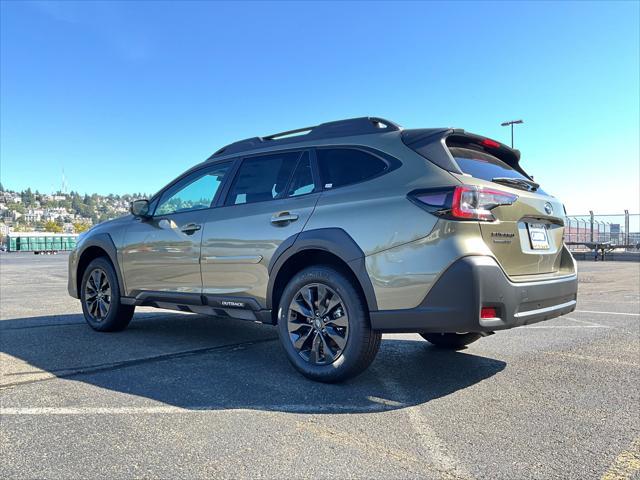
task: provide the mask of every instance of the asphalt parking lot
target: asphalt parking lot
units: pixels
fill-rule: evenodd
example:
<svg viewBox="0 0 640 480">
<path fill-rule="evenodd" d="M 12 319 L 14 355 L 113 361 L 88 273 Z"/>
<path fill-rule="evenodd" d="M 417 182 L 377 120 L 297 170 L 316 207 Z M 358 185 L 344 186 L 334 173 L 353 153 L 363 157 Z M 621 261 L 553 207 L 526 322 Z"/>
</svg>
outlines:
<svg viewBox="0 0 640 480">
<path fill-rule="evenodd" d="M 326 385 L 309 382 L 294 371 L 282 353 L 273 327 L 141 308 L 126 332 L 111 334 L 93 332 L 82 320 L 80 304 L 66 295 L 66 255 L 44 257 L 0 253 L 0 414 L 0 475 L 4 478 L 190 478 L 213 477 L 254 478 L 577 478 L 640 478 L 640 264 L 633 262 L 580 262 L 579 309 L 567 317 L 486 337 L 460 353 L 438 350 L 416 335 L 387 335 L 375 363 L 362 376 L 342 385 Z"/>
</svg>

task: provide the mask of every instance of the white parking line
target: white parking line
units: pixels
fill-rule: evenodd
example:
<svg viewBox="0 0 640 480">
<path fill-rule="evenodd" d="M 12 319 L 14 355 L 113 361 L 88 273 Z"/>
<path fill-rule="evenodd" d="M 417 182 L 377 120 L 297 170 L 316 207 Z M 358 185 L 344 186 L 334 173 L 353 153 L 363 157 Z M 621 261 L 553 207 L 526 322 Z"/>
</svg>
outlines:
<svg viewBox="0 0 640 480">
<path fill-rule="evenodd" d="M 618 365 L 629 366 L 637 368 L 640 364 L 633 362 L 626 361 L 613 358 L 607 358 L 599 356 L 597 357 L 587 355 L 583 355 L 567 352 L 547 351 L 549 352 L 541 352 L 547 355 L 558 356 L 565 358 L 569 358 L 578 360 L 583 361 L 587 361 L 599 363 L 608 363 Z"/>
<path fill-rule="evenodd" d="M 373 396 L 368 396 L 367 398 L 369 401 L 392 407 L 403 407 L 407 405 L 403 403 L 396 401 Z"/>
<path fill-rule="evenodd" d="M 201 413 L 250 412 L 276 412 L 280 411 L 298 413 L 348 413 L 381 412 L 393 409 L 386 405 L 375 403 L 368 405 L 351 405 L 333 404 L 311 405 L 253 405 L 249 408 L 227 408 L 223 405 L 210 405 L 187 407 L 169 406 L 171 405 L 139 407 L 4 407 L 0 408 L 0 416 L 12 416 L 29 415 L 33 416 L 56 415 L 126 415 L 149 414 L 178 414 Z"/>
<path fill-rule="evenodd" d="M 559 326 L 551 325 L 553 326 L 545 325 L 536 325 L 532 326 L 524 326 L 520 328 L 529 329 L 573 329 L 596 328 L 610 328 L 612 327 L 601 325 L 565 325 Z"/>
<path fill-rule="evenodd" d="M 413 431 L 414 437 L 423 451 L 433 464 L 440 471 L 442 478 L 469 479 L 472 477 L 461 464 L 459 460 L 451 454 L 450 450 L 445 443 L 441 440 L 436 432 L 422 415 L 417 404 L 400 410 L 407 418 L 409 426 Z M 404 386 L 389 376 L 381 376 L 380 381 L 388 392 L 394 397 L 404 401 L 403 403 L 410 404 L 410 396 Z"/>
<path fill-rule="evenodd" d="M 601 311 L 579 310 L 575 310 L 576 313 L 590 313 L 599 314 L 614 315 L 635 316 L 640 316 L 640 313 L 635 313 L 615 312 Z"/>
<path fill-rule="evenodd" d="M 602 326 L 602 325 L 591 321 L 581 320 L 569 317 L 564 317 L 564 319 L 568 320 L 585 325 L 598 326 Z"/>
</svg>

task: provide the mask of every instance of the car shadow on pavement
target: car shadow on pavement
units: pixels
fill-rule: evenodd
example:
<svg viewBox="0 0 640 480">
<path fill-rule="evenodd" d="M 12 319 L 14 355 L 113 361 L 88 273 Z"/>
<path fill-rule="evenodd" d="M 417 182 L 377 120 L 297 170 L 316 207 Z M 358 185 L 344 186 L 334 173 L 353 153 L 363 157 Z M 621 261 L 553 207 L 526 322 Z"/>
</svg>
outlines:
<svg viewBox="0 0 640 480">
<path fill-rule="evenodd" d="M 459 352 L 440 350 L 417 337 L 408 339 L 385 338 L 377 357 L 369 369 L 355 379 L 339 384 L 321 384 L 306 379 L 296 372 L 287 360 L 278 342 L 275 328 L 250 322 L 162 312 L 158 313 L 137 313 L 128 329 L 119 333 L 98 333 L 90 329 L 79 314 L 15 319 L 0 321 L 0 350 L 3 354 L 1 387 L 17 391 L 22 386 L 62 378 L 79 382 L 69 393 L 67 388 L 56 391 L 55 400 L 67 406 L 83 406 L 83 396 L 93 402 L 97 392 L 91 386 L 128 395 L 108 401 L 148 406 L 148 399 L 166 405 L 188 409 L 249 409 L 305 413 L 362 413 L 397 409 L 425 403 L 469 387 L 493 376 L 505 368 L 505 362 L 473 354 L 473 348 Z"/>
</svg>

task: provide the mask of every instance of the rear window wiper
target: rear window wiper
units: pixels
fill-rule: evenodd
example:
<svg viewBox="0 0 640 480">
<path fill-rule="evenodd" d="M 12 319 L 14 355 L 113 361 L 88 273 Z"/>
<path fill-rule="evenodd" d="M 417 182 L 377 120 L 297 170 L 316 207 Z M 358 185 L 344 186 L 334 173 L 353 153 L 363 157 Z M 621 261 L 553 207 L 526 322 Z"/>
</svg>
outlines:
<svg viewBox="0 0 640 480">
<path fill-rule="evenodd" d="M 494 182 L 517 187 L 523 187 L 529 191 L 535 191 L 539 189 L 540 185 L 530 180 L 522 178 L 502 177 L 496 177 L 491 180 Z"/>
</svg>

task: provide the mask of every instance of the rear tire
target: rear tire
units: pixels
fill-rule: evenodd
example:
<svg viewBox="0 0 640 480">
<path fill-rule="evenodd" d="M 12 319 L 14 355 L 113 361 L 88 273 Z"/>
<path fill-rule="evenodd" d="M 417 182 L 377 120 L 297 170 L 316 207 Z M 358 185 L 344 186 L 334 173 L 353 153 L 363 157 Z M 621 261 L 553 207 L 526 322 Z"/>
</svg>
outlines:
<svg viewBox="0 0 640 480">
<path fill-rule="evenodd" d="M 378 352 L 382 334 L 371 329 L 367 307 L 359 291 L 345 274 L 330 266 L 314 266 L 302 270 L 291 279 L 285 289 L 280 300 L 278 310 L 278 329 L 281 343 L 290 362 L 302 374 L 312 380 L 329 383 L 344 381 L 361 373 L 370 365 Z"/>
<path fill-rule="evenodd" d="M 459 350 L 476 341 L 481 338 L 481 334 L 472 332 L 467 333 L 424 333 L 420 334 L 425 340 L 438 347 L 453 350 Z"/>
<path fill-rule="evenodd" d="M 91 328 L 97 331 L 108 332 L 120 331 L 126 328 L 131 320 L 134 313 L 135 307 L 131 305 L 123 305 L 120 301 L 120 292 L 117 277 L 113 266 L 107 258 L 100 257 L 93 260 L 87 267 L 84 272 L 80 287 L 81 303 L 85 319 Z"/>
</svg>

